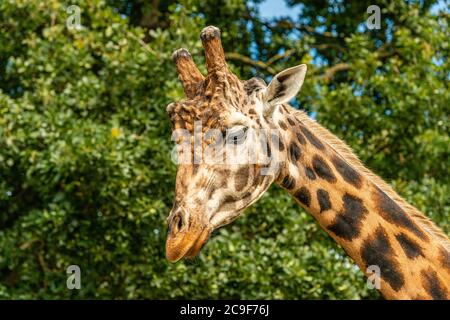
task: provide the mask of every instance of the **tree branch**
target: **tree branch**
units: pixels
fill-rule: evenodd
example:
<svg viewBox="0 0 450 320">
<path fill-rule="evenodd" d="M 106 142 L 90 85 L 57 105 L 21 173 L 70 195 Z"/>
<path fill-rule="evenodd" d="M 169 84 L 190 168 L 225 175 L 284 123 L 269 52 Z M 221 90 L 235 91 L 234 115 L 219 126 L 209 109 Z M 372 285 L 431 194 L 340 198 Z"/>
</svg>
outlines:
<svg viewBox="0 0 450 320">
<path fill-rule="evenodd" d="M 240 54 L 236 52 L 232 52 L 226 53 L 226 57 L 228 60 L 232 60 L 249 65 L 258 69 L 264 70 L 275 76 L 276 72 L 271 66 L 271 65 L 280 60 L 291 55 L 296 52 L 296 49 L 290 49 L 282 53 L 274 56 L 266 62 L 252 60 L 252 59 L 246 56 Z M 350 68 L 350 64 L 342 62 L 330 67 L 326 69 L 322 76 L 321 75 L 322 79 L 328 82 L 332 80 L 336 73 L 349 70 Z M 392 43 L 384 43 L 377 51 L 379 57 L 383 59 L 383 58 L 387 58 L 395 54 L 395 50 L 388 50 L 392 48 Z M 311 47 L 315 47 L 319 49 L 325 49 L 329 47 L 335 47 L 335 44 L 319 44 L 317 45 L 311 45 Z"/>
<path fill-rule="evenodd" d="M 311 44 L 310 47 L 315 48 L 318 50 L 324 50 L 328 49 L 333 48 L 342 52 L 346 52 L 346 48 L 343 47 L 337 44 L 331 43 L 325 43 L 321 44 Z"/>
<path fill-rule="evenodd" d="M 250 58 L 235 52 L 230 52 L 225 54 L 226 58 L 226 59 L 234 61 L 236 61 L 249 65 L 258 69 L 261 69 L 266 71 L 273 75 L 276 74 L 276 71 L 268 65 L 268 64 L 261 61 L 257 61 L 253 60 Z"/>
<path fill-rule="evenodd" d="M 269 59 L 268 58 L 267 65 L 270 65 L 278 61 L 291 55 L 296 52 L 296 49 L 289 49 L 282 53 L 276 55 Z"/>
<path fill-rule="evenodd" d="M 150 48 L 148 44 L 143 41 L 143 40 L 136 36 L 132 33 L 128 31 L 126 31 L 126 36 L 127 36 L 133 39 L 139 43 L 144 50 L 151 54 L 157 56 L 155 57 L 159 57 L 159 54 L 156 52 L 151 48 Z"/>
<path fill-rule="evenodd" d="M 325 81 L 330 81 L 334 76 L 337 72 L 345 71 L 349 69 L 350 69 L 350 65 L 347 63 L 339 63 L 327 69 L 326 70 L 322 77 Z"/>
<path fill-rule="evenodd" d="M 300 31 L 301 31 L 305 32 L 311 35 L 318 36 L 335 39 L 340 38 L 344 38 L 345 36 L 345 34 L 334 34 L 331 32 L 323 31 L 325 32 L 319 32 L 315 30 L 316 29 L 312 27 L 307 25 L 296 25 L 294 24 L 291 26 Z"/>
</svg>

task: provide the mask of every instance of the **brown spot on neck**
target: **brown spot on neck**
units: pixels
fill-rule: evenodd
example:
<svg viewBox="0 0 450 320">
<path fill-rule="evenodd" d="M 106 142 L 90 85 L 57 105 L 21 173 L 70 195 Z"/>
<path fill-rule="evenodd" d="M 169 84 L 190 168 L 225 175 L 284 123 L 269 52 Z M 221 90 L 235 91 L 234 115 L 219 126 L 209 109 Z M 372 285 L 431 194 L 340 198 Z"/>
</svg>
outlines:
<svg viewBox="0 0 450 320">
<path fill-rule="evenodd" d="M 424 269 L 421 273 L 422 283 L 425 289 L 429 294 L 432 299 L 437 300 L 445 300 L 449 298 L 449 293 L 441 282 L 436 272 L 431 269 L 429 269 L 425 271 Z"/>
<path fill-rule="evenodd" d="M 414 259 L 418 257 L 419 256 L 424 256 L 422 249 L 418 243 L 403 233 L 399 233 L 401 234 L 396 235 L 396 238 L 406 255 L 409 259 Z"/>
<path fill-rule="evenodd" d="M 377 187 L 375 187 L 374 198 L 376 205 L 378 213 L 387 221 L 396 225 L 412 232 L 422 239 L 428 239 L 427 235 L 423 232 L 406 212 L 393 200 L 385 193 Z"/>
<path fill-rule="evenodd" d="M 385 230 L 380 226 L 379 226 L 372 237 L 370 237 L 364 241 L 361 250 L 361 257 L 365 265 L 366 269 L 370 266 L 378 266 L 380 269 L 380 277 L 389 284 L 394 291 L 399 291 L 405 284 L 404 276 L 401 271 L 395 256 L 395 254 Z"/>
<path fill-rule="evenodd" d="M 288 174 L 289 175 L 286 175 L 281 184 L 283 187 L 289 190 L 294 188 L 295 184 L 295 180 Z"/>
<path fill-rule="evenodd" d="M 331 209 L 332 206 L 330 201 L 329 194 L 328 192 L 322 189 L 318 189 L 317 192 L 317 197 L 320 208 L 320 213 L 321 213 L 330 209 Z"/>
<path fill-rule="evenodd" d="M 292 126 L 295 126 L 296 125 L 296 121 L 295 120 L 292 116 L 288 116 L 287 119 L 288 123 Z"/>
<path fill-rule="evenodd" d="M 300 144 L 305 145 L 306 145 L 306 141 L 303 135 L 299 132 L 297 132 L 296 135 L 297 138 L 300 143 Z"/>
<path fill-rule="evenodd" d="M 450 252 L 443 247 L 441 247 L 440 252 L 441 259 L 440 260 L 443 267 L 449 272 L 450 272 Z"/>
<path fill-rule="evenodd" d="M 336 155 L 332 157 L 332 162 L 336 169 L 339 173 L 344 179 L 346 181 L 357 188 L 361 188 L 362 183 L 362 179 L 361 175 L 346 162 L 341 158 Z"/>
<path fill-rule="evenodd" d="M 311 195 L 309 191 L 306 187 L 301 187 L 294 195 L 300 202 L 301 203 L 307 207 L 309 207 L 311 202 Z"/>
<path fill-rule="evenodd" d="M 345 193 L 342 199 L 344 204 L 343 210 L 337 214 L 333 222 L 327 229 L 334 233 L 336 235 L 342 238 L 347 240 L 351 240 L 359 236 L 361 231 L 362 222 L 363 218 L 367 215 L 368 211 L 364 205 L 362 200 L 355 196 Z"/>
<path fill-rule="evenodd" d="M 316 176 L 313 170 L 309 167 L 305 167 L 305 173 L 308 179 L 313 180 L 317 179 L 316 178 Z"/>
<path fill-rule="evenodd" d="M 319 155 L 315 155 L 312 160 L 312 165 L 315 172 L 319 177 L 331 183 L 335 183 L 337 180 L 331 169 L 324 159 L 320 156 Z"/>
<path fill-rule="evenodd" d="M 288 128 L 286 124 L 285 124 L 281 119 L 278 123 L 280 127 L 284 130 L 287 130 Z"/>
<path fill-rule="evenodd" d="M 291 142 L 289 146 L 289 154 L 292 162 L 296 163 L 300 158 L 301 156 L 301 150 L 295 142 Z"/>
<path fill-rule="evenodd" d="M 305 136 L 311 144 L 320 150 L 325 150 L 325 147 L 323 143 L 308 129 L 305 126 L 301 125 L 300 124 L 300 129 Z"/>
</svg>

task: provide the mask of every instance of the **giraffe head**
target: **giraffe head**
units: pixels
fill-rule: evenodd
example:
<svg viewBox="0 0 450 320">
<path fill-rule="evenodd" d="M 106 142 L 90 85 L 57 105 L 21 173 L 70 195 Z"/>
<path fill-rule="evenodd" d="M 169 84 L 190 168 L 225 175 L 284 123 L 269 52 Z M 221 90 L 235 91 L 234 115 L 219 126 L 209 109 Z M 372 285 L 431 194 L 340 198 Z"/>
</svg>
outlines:
<svg viewBox="0 0 450 320">
<path fill-rule="evenodd" d="M 220 38 L 220 32 L 217 27 L 205 27 L 200 36 L 204 47 L 207 73 L 205 77 L 200 73 L 187 49 L 179 49 L 174 52 L 173 58 L 187 99 L 169 104 L 167 108 L 173 127 L 172 139 L 177 143 L 178 165 L 174 205 L 168 218 L 169 230 L 166 245 L 166 256 L 169 261 L 176 261 L 182 258 L 195 256 L 206 242 L 213 230 L 231 222 L 262 195 L 279 174 L 278 161 L 284 159 L 283 150 L 278 144 L 282 144 L 277 134 L 280 124 L 274 120 L 272 114 L 274 109 L 293 98 L 301 88 L 306 72 L 306 65 L 300 65 L 283 71 L 275 76 L 268 87 L 262 79 L 254 78 L 247 81 L 241 81 L 228 69 Z"/>
</svg>

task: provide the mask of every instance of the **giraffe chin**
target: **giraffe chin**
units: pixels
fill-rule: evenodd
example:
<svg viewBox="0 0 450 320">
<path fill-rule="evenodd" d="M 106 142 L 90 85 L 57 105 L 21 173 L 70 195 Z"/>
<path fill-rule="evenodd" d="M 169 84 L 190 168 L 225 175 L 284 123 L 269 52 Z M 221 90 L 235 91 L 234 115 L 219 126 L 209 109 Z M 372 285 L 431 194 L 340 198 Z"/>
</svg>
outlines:
<svg viewBox="0 0 450 320">
<path fill-rule="evenodd" d="M 206 227 L 196 232 L 190 232 L 183 235 L 181 239 L 174 238 L 169 235 L 166 242 L 166 257 L 169 262 L 176 262 L 183 258 L 193 258 L 198 255 L 198 254 L 202 248 L 206 243 L 211 233 L 210 228 Z"/>
</svg>

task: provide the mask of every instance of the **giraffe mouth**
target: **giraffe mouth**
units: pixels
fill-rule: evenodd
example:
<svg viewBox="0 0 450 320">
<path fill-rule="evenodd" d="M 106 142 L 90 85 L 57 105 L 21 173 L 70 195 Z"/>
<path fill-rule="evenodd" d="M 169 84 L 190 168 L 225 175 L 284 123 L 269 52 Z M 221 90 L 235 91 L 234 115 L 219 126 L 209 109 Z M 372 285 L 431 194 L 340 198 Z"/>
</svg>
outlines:
<svg viewBox="0 0 450 320">
<path fill-rule="evenodd" d="M 204 227 L 198 231 L 195 231 L 182 235 L 182 238 L 177 237 L 173 237 L 169 235 L 166 242 L 166 257 L 168 261 L 172 262 L 176 262 L 183 258 L 193 258 L 198 255 L 200 251 L 206 243 L 211 233 L 210 229 L 208 227 Z"/>
<path fill-rule="evenodd" d="M 184 257 L 189 259 L 193 258 L 198 255 L 198 254 L 204 246 L 208 240 L 211 233 L 208 228 L 205 228 L 199 236 L 193 243 L 189 250 L 185 255 Z"/>
</svg>

